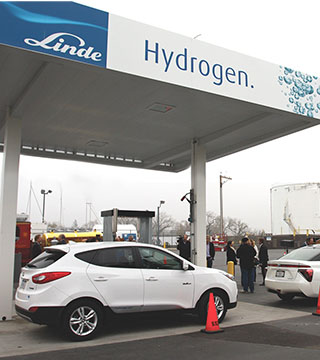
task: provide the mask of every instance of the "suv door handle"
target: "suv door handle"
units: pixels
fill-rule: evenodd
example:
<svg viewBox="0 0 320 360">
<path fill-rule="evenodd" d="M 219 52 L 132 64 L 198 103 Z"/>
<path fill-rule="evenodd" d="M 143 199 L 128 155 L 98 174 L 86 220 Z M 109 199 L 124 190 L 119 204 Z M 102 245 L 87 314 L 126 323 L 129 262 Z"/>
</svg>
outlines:
<svg viewBox="0 0 320 360">
<path fill-rule="evenodd" d="M 100 276 L 101 277 L 95 278 L 94 277 L 94 281 L 108 281 L 108 278 Z"/>
<path fill-rule="evenodd" d="M 146 281 L 158 281 L 158 278 L 152 277 L 148 277 L 150 278 L 146 278 Z"/>
</svg>

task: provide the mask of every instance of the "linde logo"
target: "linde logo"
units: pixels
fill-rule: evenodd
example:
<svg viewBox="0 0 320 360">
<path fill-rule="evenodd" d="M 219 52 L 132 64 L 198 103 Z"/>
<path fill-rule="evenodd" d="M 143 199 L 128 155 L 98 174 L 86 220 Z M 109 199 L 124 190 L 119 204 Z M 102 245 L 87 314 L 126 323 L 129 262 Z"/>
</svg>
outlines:
<svg viewBox="0 0 320 360">
<path fill-rule="evenodd" d="M 102 60 L 102 53 L 94 51 L 94 47 L 90 46 L 86 48 L 84 47 L 86 44 L 84 40 L 78 36 L 70 33 L 59 32 L 61 33 L 55 33 L 50 35 L 44 39 L 40 40 L 29 38 L 25 38 L 24 41 L 27 45 L 34 47 L 40 47 L 44 49 L 71 55 L 86 59 L 90 59 L 97 62 Z M 68 45 L 64 37 L 68 38 L 69 37 L 77 39 L 78 43 L 78 47 L 73 45 Z"/>
</svg>

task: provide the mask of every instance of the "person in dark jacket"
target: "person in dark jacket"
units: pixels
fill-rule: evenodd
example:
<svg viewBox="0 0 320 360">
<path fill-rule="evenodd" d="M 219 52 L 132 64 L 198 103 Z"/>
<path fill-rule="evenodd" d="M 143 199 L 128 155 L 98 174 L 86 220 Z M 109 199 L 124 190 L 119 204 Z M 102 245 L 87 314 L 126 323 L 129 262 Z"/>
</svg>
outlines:
<svg viewBox="0 0 320 360">
<path fill-rule="evenodd" d="M 35 236 L 34 241 L 31 252 L 31 257 L 32 259 L 36 257 L 41 254 L 42 250 L 40 242 L 41 240 L 41 235 L 39 234 Z"/>
<path fill-rule="evenodd" d="M 301 247 L 308 246 L 310 246 L 314 244 L 314 239 L 312 237 L 308 237 L 305 241 Z"/>
<path fill-rule="evenodd" d="M 206 237 L 206 252 L 207 266 L 208 268 L 212 268 L 213 261 L 215 256 L 215 251 L 214 244 L 210 241 L 210 237 L 208 234 Z"/>
<path fill-rule="evenodd" d="M 248 294 L 248 287 L 251 293 L 255 292 L 254 291 L 254 284 L 253 280 L 254 272 L 253 273 L 254 267 L 254 258 L 256 255 L 256 251 L 249 243 L 249 239 L 246 237 L 244 237 L 241 242 L 241 244 L 237 251 L 237 256 L 240 260 L 241 276 L 241 281 L 243 288 L 243 292 Z"/>
<path fill-rule="evenodd" d="M 67 244 L 66 238 L 64 234 L 60 234 L 58 238 L 58 244 Z"/>
<path fill-rule="evenodd" d="M 237 266 L 238 261 L 237 263 L 236 251 L 233 246 L 234 244 L 234 242 L 230 240 L 227 242 L 226 251 L 226 263 L 228 264 L 229 261 L 233 262 L 235 266 L 236 264 Z"/>
<path fill-rule="evenodd" d="M 263 281 L 260 285 L 260 286 L 264 286 L 265 285 L 265 281 L 266 273 L 267 263 L 269 259 L 268 255 L 268 251 L 267 247 L 264 242 L 264 240 L 265 239 L 261 238 L 259 240 L 260 247 L 259 248 L 259 253 L 258 258 L 259 256 L 259 262 L 261 267 L 262 273 Z"/>
<path fill-rule="evenodd" d="M 179 255 L 189 261 L 190 261 L 191 257 L 191 245 L 187 235 L 186 234 L 182 237 L 184 238 L 179 238 L 177 248 L 179 251 Z"/>
</svg>

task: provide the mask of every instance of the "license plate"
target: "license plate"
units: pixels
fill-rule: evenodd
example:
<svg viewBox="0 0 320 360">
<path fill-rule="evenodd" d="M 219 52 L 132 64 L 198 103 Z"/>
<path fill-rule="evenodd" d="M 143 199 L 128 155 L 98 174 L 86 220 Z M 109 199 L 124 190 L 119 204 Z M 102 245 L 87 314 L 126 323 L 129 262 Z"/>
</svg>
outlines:
<svg viewBox="0 0 320 360">
<path fill-rule="evenodd" d="M 285 271 L 281 270 L 277 270 L 276 273 L 276 275 L 274 276 L 278 277 L 282 277 L 282 279 L 285 275 Z"/>
<path fill-rule="evenodd" d="M 24 290 L 28 281 L 27 279 L 22 279 L 22 281 L 20 287 L 23 291 Z"/>
</svg>

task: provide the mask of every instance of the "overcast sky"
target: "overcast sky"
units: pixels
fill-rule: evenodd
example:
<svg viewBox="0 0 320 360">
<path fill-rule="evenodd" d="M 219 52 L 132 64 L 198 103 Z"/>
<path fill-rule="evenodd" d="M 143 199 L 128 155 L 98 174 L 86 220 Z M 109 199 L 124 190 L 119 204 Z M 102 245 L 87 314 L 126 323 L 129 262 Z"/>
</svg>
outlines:
<svg viewBox="0 0 320 360">
<path fill-rule="evenodd" d="M 298 1 L 294 0 L 270 0 L 266 1 L 248 0 L 213 0 L 207 1 L 169 0 L 105 0 L 103 1 L 77 1 L 83 4 L 191 37 L 201 34 L 198 39 L 268 61 L 293 68 L 314 75 L 320 75 L 319 24 L 320 2 L 315 0 Z M 21 156 L 21 160 L 18 205 L 18 212 L 26 212 L 31 181 L 41 207 L 40 189 L 50 189 L 54 192 L 47 197 L 46 221 L 59 221 L 60 200 L 62 192 L 63 212 L 63 222 L 69 226 L 76 218 L 79 224 L 85 223 L 86 203 L 90 202 L 98 215 L 100 211 L 116 207 L 120 209 L 155 210 L 161 200 L 166 200 L 161 209 L 178 220 L 186 220 L 188 215 L 188 204 L 179 200 L 190 188 L 190 169 L 174 175 L 159 172 L 36 158 Z M 233 179 L 224 185 L 224 215 L 241 219 L 252 228 L 270 230 L 270 189 L 273 185 L 303 182 L 320 182 L 319 149 L 320 126 L 307 130 L 234 154 L 207 164 L 207 210 L 219 213 L 219 173 L 229 176 Z M 41 222 L 41 214 L 33 198 L 31 221 Z"/>
</svg>

